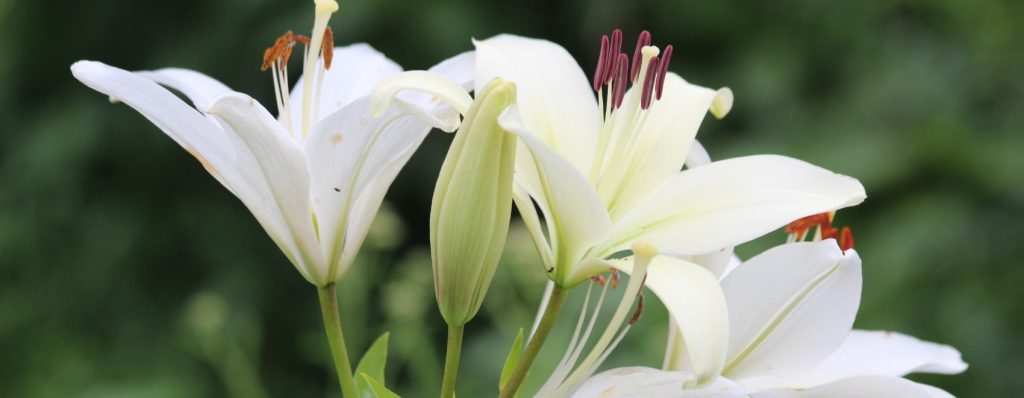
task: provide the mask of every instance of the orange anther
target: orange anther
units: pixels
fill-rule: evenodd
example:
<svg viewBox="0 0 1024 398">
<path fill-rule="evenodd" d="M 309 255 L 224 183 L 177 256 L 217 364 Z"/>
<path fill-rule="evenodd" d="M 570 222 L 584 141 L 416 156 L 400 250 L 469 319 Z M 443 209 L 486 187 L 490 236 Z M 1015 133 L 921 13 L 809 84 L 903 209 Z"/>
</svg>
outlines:
<svg viewBox="0 0 1024 398">
<path fill-rule="evenodd" d="M 329 69 L 332 61 L 334 44 L 333 33 L 332 29 L 328 26 L 325 31 L 323 39 L 322 48 L 324 64 L 324 69 Z"/>
<path fill-rule="evenodd" d="M 606 285 L 606 281 L 604 277 L 600 275 L 595 275 L 591 277 L 591 281 L 597 282 L 600 286 L 604 287 Z"/>
<path fill-rule="evenodd" d="M 639 292 L 637 296 L 637 306 L 635 311 L 629 321 L 628 320 L 629 325 L 633 325 L 638 322 L 641 317 L 643 313 L 645 301 L 643 293 Z"/>
<path fill-rule="evenodd" d="M 843 227 L 840 234 L 839 239 L 840 247 L 844 252 L 854 248 L 854 238 L 851 229 L 848 227 Z"/>
<path fill-rule="evenodd" d="M 785 232 L 792 234 L 802 234 L 811 228 L 816 226 L 820 226 L 826 224 L 830 224 L 830 219 L 827 213 L 820 213 L 798 219 L 790 223 L 784 228 Z"/>
</svg>

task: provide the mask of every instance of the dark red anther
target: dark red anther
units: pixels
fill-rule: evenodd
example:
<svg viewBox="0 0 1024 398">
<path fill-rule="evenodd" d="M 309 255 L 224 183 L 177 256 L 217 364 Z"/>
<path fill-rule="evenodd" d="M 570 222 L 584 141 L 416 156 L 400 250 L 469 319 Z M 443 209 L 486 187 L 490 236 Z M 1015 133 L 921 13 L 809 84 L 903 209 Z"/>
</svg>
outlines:
<svg viewBox="0 0 1024 398">
<path fill-rule="evenodd" d="M 642 89 L 641 104 L 641 108 L 645 110 L 650 108 L 653 93 L 657 70 L 659 69 L 659 58 L 655 56 L 648 61 L 647 69 L 644 78 Z"/>
<path fill-rule="evenodd" d="M 601 87 L 607 79 L 607 76 L 610 71 L 609 62 L 610 59 L 609 54 L 609 46 L 610 44 L 608 35 L 603 35 L 596 69 L 593 79 L 593 87 L 594 91 L 600 91 Z"/>
<path fill-rule="evenodd" d="M 608 65 L 610 69 L 606 76 L 605 84 L 611 83 L 615 79 L 618 72 L 618 55 L 621 51 L 622 41 L 622 31 L 617 28 L 613 31 L 612 36 L 611 43 L 608 54 Z"/>
<path fill-rule="evenodd" d="M 644 46 L 648 46 L 651 42 L 651 34 L 645 30 L 640 33 L 634 52 L 630 74 L 630 80 L 635 82 L 640 71 L 642 50 Z"/>
<path fill-rule="evenodd" d="M 616 109 L 620 108 L 626 92 L 628 67 L 628 56 L 621 52 L 618 56 L 617 68 L 618 73 L 613 84 L 613 96 L 612 100 L 613 108 Z"/>
<path fill-rule="evenodd" d="M 641 317 L 643 313 L 645 301 L 642 291 L 638 292 L 637 299 L 637 306 L 635 311 L 632 316 L 628 322 L 629 325 L 633 325 L 637 323 Z"/>
<path fill-rule="evenodd" d="M 662 54 L 657 74 L 655 97 L 659 101 L 662 97 L 664 86 L 669 64 L 673 51 L 673 46 L 668 44 Z"/>
<path fill-rule="evenodd" d="M 844 252 L 848 250 L 853 249 L 855 245 L 854 242 L 854 238 L 851 229 L 848 227 L 843 227 L 840 234 L 839 243 L 841 248 Z"/>
</svg>

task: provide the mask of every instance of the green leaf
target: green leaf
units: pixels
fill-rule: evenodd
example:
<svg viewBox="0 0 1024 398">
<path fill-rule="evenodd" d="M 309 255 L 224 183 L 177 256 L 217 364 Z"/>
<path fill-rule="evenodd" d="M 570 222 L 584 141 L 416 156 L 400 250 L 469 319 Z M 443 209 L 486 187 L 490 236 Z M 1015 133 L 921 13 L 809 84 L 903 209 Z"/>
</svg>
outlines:
<svg viewBox="0 0 1024 398">
<path fill-rule="evenodd" d="M 360 395 L 376 398 L 400 398 L 400 396 L 385 387 L 383 383 L 365 373 L 359 373 L 358 381 L 367 386 L 366 394 L 362 394 Z"/>
<path fill-rule="evenodd" d="M 384 333 L 374 342 L 361 359 L 358 364 L 355 373 L 357 375 L 366 375 L 367 378 L 377 381 L 382 387 L 385 379 L 385 368 L 387 356 L 389 333 Z M 381 397 L 362 377 L 356 377 L 356 387 L 360 397 Z"/>
<path fill-rule="evenodd" d="M 511 349 L 506 359 L 500 378 L 499 387 L 499 391 L 504 388 L 518 363 L 523 347 L 523 330 L 521 327 L 516 336 Z"/>
</svg>

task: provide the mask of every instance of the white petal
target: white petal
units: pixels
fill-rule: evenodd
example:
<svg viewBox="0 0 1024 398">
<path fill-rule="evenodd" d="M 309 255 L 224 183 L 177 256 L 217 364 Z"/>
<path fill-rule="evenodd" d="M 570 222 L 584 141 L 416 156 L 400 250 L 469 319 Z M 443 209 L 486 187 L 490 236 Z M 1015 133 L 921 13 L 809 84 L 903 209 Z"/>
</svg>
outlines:
<svg viewBox="0 0 1024 398">
<path fill-rule="evenodd" d="M 168 90 L 142 76 L 92 61 L 80 61 L 72 66 L 73 75 L 85 84 L 126 104 L 137 110 L 185 149 L 194 155 L 212 175 L 243 202 L 283 252 L 310 283 L 316 283 L 298 249 L 298 245 L 289 230 L 285 217 L 275 202 L 273 194 L 254 157 L 237 135 L 227 133 L 215 122 L 186 104 Z M 201 90 L 204 97 L 214 94 L 208 87 L 193 87 L 189 91 Z"/>
<path fill-rule="evenodd" d="M 758 155 L 719 161 L 679 173 L 623 217 L 616 225 L 610 242 L 614 248 L 626 248 L 630 242 L 640 238 L 650 240 L 660 247 L 670 248 L 681 254 L 696 255 L 739 244 L 758 237 L 801 217 L 854 205 L 865 199 L 864 189 L 856 179 L 840 175 L 796 159 L 772 155 Z"/>
<path fill-rule="evenodd" d="M 206 109 L 217 99 L 222 96 L 234 92 L 230 88 L 213 78 L 201 73 L 187 69 L 173 68 L 166 68 L 158 70 L 138 72 L 137 73 L 160 84 L 181 92 L 191 100 L 197 109 Z"/>
<path fill-rule="evenodd" d="M 694 140 L 687 156 L 685 164 L 687 168 L 694 168 L 711 163 L 711 159 L 709 154 L 704 147 L 700 144 L 699 140 Z"/>
<path fill-rule="evenodd" d="M 626 367 L 613 369 L 594 375 L 583 384 L 572 396 L 576 398 L 589 398 L 593 397 L 608 398 L 640 398 L 655 397 L 678 398 L 732 398 L 749 397 L 749 391 L 743 387 L 729 380 L 722 378 L 717 379 L 713 384 L 701 389 L 683 389 L 683 384 L 693 379 L 693 375 L 683 372 L 674 372 L 642 367 Z"/>
<path fill-rule="evenodd" d="M 376 119 L 370 115 L 370 97 L 364 97 L 342 108 L 316 125 L 305 144 L 305 148 L 310 174 L 310 188 L 324 257 L 333 271 L 329 276 L 333 281 L 339 279 L 349 267 L 367 233 L 387 190 L 401 169 L 426 137 L 430 127 L 412 117 L 397 110 L 389 111 Z"/>
<path fill-rule="evenodd" d="M 844 254 L 833 239 L 817 242 L 804 242 L 781 245 L 752 258 L 727 276 L 721 283 L 728 303 L 730 326 L 730 338 L 728 359 L 723 375 L 738 380 L 755 377 L 791 377 L 799 375 L 816 365 L 838 349 L 850 331 L 859 305 L 861 286 L 861 262 L 855 251 L 849 250 Z"/>
<path fill-rule="evenodd" d="M 369 94 L 379 82 L 402 71 L 399 65 L 366 43 L 358 43 L 347 46 L 334 48 L 332 65 L 323 78 L 323 85 L 320 90 L 319 106 L 316 110 L 316 117 L 310 125 L 326 117 L 359 98 Z M 301 76 L 290 92 L 290 110 L 292 115 L 293 131 L 300 131 L 301 111 L 305 76 Z M 323 71 L 322 67 L 318 65 L 316 70 Z"/>
<path fill-rule="evenodd" d="M 481 87 L 495 77 L 500 77 L 515 83 L 517 87 L 517 103 L 521 110 L 525 128 L 535 134 L 555 151 L 563 156 L 580 171 L 589 172 L 594 154 L 599 117 L 595 95 L 586 76 L 569 53 L 559 45 L 547 41 L 508 35 L 501 35 L 482 41 L 476 41 L 476 86 Z"/>
<path fill-rule="evenodd" d="M 917 372 L 948 374 L 955 374 L 965 371 L 968 365 L 962 361 L 960 353 L 953 347 L 922 341 L 914 337 L 892 332 L 853 330 L 839 349 L 820 364 L 791 383 L 795 387 L 803 387 L 822 384 L 849 377 L 864 375 L 877 375 L 898 377 Z"/>
<path fill-rule="evenodd" d="M 541 221 L 534 203 L 529 194 L 518 181 L 513 188 L 513 201 L 534 243 L 540 257 L 545 270 L 550 269 L 554 266 L 555 261 L 552 249 L 547 237 L 544 233 Z"/>
<path fill-rule="evenodd" d="M 699 128 L 716 95 L 716 91 L 688 83 L 674 73 L 667 74 L 662 99 L 652 105 L 640 130 L 632 133 L 629 147 L 609 148 L 609 151 L 621 151 L 619 155 L 610 157 L 615 164 L 606 168 L 597 183 L 598 190 L 609 205 L 613 219 L 623 214 L 667 180 L 680 172 Z"/>
<path fill-rule="evenodd" d="M 283 216 L 288 236 L 292 238 L 297 251 L 293 260 L 300 269 L 305 269 L 307 279 L 320 286 L 330 282 L 325 279 L 327 270 L 317 241 L 311 216 L 313 211 L 310 205 L 309 177 L 305 156 L 274 118 L 259 104 L 251 98 L 240 94 L 230 94 L 214 102 L 208 113 L 222 120 L 222 124 L 231 135 L 238 153 L 250 156 L 242 176 L 256 183 L 264 180 L 271 195 L 260 199 L 266 201 L 259 206 L 277 208 Z"/>
<path fill-rule="evenodd" d="M 425 122 L 433 126 L 449 132 L 453 131 L 461 124 L 457 114 L 463 114 L 467 112 L 473 100 L 465 89 L 458 83 L 440 74 L 426 71 L 410 71 L 396 75 L 381 82 L 374 89 L 372 95 L 372 114 L 377 115 L 389 109 L 393 103 L 403 110 L 416 116 Z M 428 102 L 442 101 L 453 108 L 458 113 L 444 113 L 436 114 L 430 109 L 424 109 L 419 105 L 397 97 L 399 93 L 408 90 L 434 95 Z"/>
<path fill-rule="evenodd" d="M 574 267 L 586 249 L 605 238 L 611 227 L 611 223 L 604 205 L 585 177 L 565 159 L 528 131 L 522 124 L 517 106 L 512 106 L 499 117 L 499 124 L 508 131 L 517 135 L 523 145 L 517 152 L 516 179 L 518 184 L 522 184 L 541 208 L 548 226 L 550 240 L 559 266 Z"/>
<path fill-rule="evenodd" d="M 658 256 L 651 263 L 647 271 L 646 286 L 657 295 L 660 301 L 664 304 L 675 321 L 682 338 L 682 344 L 688 357 L 691 370 L 695 376 L 693 383 L 701 385 L 711 382 L 721 373 L 726 356 L 729 332 L 729 319 L 725 298 L 716 277 L 701 266 L 666 256 Z M 628 273 L 632 272 L 632 259 L 612 261 L 614 266 Z"/>
<path fill-rule="evenodd" d="M 951 394 L 938 388 L 913 382 L 899 377 L 883 376 L 861 376 L 838 380 L 831 383 L 810 388 L 790 389 L 774 389 L 762 392 L 778 398 L 954 398 Z"/>
</svg>

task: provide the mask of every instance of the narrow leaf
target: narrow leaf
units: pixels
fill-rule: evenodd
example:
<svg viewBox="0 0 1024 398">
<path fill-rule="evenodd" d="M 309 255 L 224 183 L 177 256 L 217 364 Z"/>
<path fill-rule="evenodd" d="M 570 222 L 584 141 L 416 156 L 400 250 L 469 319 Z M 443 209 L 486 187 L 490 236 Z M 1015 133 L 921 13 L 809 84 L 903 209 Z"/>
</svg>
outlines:
<svg viewBox="0 0 1024 398">
<path fill-rule="evenodd" d="M 499 391 L 504 388 L 518 363 L 523 347 L 523 330 L 521 327 L 516 336 L 511 349 L 506 359 L 500 378 L 499 387 Z"/>
<path fill-rule="evenodd" d="M 385 387 L 383 383 L 365 373 L 360 373 L 359 381 L 368 387 L 366 391 L 370 394 L 360 394 L 362 395 L 377 398 L 400 398 L 400 396 Z"/>
<path fill-rule="evenodd" d="M 383 385 L 385 378 L 385 368 L 387 356 L 389 333 L 383 333 L 371 346 L 366 352 L 359 362 L 356 369 L 355 374 L 359 375 L 363 374 Z M 356 386 L 360 396 L 365 397 L 372 397 L 373 388 L 366 383 L 362 378 L 356 378 Z"/>
</svg>

